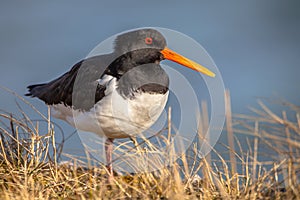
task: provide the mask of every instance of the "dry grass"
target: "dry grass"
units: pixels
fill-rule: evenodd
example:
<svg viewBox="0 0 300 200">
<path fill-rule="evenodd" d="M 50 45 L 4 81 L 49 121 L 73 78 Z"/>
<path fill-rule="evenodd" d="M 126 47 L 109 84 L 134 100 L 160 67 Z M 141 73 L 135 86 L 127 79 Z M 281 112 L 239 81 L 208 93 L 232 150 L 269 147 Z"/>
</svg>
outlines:
<svg viewBox="0 0 300 200">
<path fill-rule="evenodd" d="M 136 174 L 128 174 L 117 176 L 112 185 L 106 183 L 106 169 L 90 158 L 87 166 L 78 158 L 72 158 L 69 162 L 57 163 L 62 147 L 55 143 L 54 130 L 49 118 L 43 116 L 44 120 L 48 121 L 48 130 L 39 130 L 39 124 L 31 121 L 25 112 L 21 112 L 22 118 L 4 112 L 0 113 L 0 199 L 147 199 L 297 199 L 300 195 L 299 179 L 300 169 L 300 116 L 299 107 L 285 103 L 286 108 L 294 113 L 293 120 L 289 120 L 285 111 L 280 115 L 274 113 L 263 103 L 259 102 L 260 109 L 252 109 L 255 116 L 241 115 L 235 115 L 231 117 L 229 93 L 227 93 L 227 122 L 225 128 L 228 132 L 229 145 L 223 144 L 225 151 L 219 152 L 214 149 L 210 155 L 203 159 L 198 159 L 198 142 L 194 143 L 186 154 L 182 155 L 180 159 L 171 166 L 154 172 L 148 172 Z M 206 104 L 202 102 L 202 110 L 200 120 L 199 138 L 203 138 L 203 134 L 208 126 L 208 118 Z M 238 138 L 241 134 L 247 136 L 248 146 L 242 145 Z M 170 134 L 168 130 L 166 144 L 170 139 Z"/>
</svg>

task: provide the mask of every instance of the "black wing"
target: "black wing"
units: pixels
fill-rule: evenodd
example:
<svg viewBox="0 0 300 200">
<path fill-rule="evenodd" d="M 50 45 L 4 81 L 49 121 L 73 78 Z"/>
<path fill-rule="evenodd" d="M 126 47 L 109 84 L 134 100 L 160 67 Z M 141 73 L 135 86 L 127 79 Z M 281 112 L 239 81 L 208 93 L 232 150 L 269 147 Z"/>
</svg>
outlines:
<svg viewBox="0 0 300 200">
<path fill-rule="evenodd" d="M 100 85 L 98 81 L 105 72 L 107 67 L 109 66 L 112 60 L 110 54 L 104 55 L 92 57 L 81 61 L 74 65 L 71 70 L 67 72 L 58 78 L 48 83 L 32 85 L 28 86 L 29 92 L 25 95 L 28 96 L 37 97 L 42 100 L 47 104 L 50 105 L 62 103 L 68 106 L 71 106 L 75 109 L 88 110 L 93 107 L 95 103 L 102 99 L 105 95 L 104 90 L 105 92 L 106 86 Z"/>
</svg>

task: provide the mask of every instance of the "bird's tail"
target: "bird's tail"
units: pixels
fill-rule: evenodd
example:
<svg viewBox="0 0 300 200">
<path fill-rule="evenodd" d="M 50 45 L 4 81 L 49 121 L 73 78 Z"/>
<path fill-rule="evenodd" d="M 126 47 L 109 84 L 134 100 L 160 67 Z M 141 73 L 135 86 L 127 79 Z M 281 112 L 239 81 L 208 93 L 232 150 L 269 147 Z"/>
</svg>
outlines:
<svg viewBox="0 0 300 200">
<path fill-rule="evenodd" d="M 34 85 L 30 85 L 26 88 L 28 88 L 28 93 L 25 94 L 25 96 L 38 97 L 40 97 L 43 92 L 43 90 L 46 85 L 47 84 L 36 84 Z"/>
</svg>

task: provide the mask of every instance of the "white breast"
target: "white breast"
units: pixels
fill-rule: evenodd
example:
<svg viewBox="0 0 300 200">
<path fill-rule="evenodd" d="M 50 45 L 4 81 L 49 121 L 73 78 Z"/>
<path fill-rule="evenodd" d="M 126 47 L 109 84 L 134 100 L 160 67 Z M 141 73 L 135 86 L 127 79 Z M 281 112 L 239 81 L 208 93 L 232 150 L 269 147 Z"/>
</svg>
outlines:
<svg viewBox="0 0 300 200">
<path fill-rule="evenodd" d="M 95 106 L 89 111 L 83 112 L 78 110 L 72 111 L 71 107 L 66 107 L 64 104 L 52 105 L 52 115 L 57 118 L 62 119 L 78 129 L 94 133 L 111 138 L 123 138 L 136 135 L 146 130 L 155 123 L 165 107 L 168 97 L 168 92 L 164 94 L 137 93 L 133 99 L 125 99 L 116 91 L 117 82 L 115 78 L 111 77 L 107 84 L 106 83 L 107 88 L 105 92 L 105 97 L 95 104 Z"/>
</svg>

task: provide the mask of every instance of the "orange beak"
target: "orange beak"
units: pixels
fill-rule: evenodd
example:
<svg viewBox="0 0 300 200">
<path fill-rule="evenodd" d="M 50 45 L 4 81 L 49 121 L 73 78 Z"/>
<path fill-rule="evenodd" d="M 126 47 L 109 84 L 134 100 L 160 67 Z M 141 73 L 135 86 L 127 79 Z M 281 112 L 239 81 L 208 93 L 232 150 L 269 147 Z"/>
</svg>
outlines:
<svg viewBox="0 0 300 200">
<path fill-rule="evenodd" d="M 166 47 L 161 51 L 165 59 L 170 60 L 187 67 L 194 70 L 202 73 L 211 77 L 215 77 L 215 73 L 214 73 L 203 66 L 181 55 L 173 51 Z"/>
</svg>

